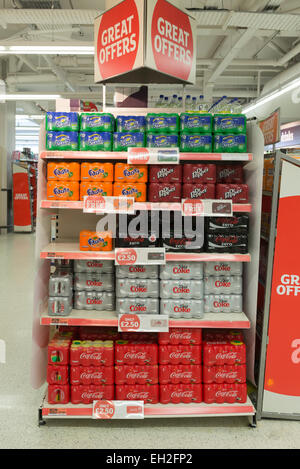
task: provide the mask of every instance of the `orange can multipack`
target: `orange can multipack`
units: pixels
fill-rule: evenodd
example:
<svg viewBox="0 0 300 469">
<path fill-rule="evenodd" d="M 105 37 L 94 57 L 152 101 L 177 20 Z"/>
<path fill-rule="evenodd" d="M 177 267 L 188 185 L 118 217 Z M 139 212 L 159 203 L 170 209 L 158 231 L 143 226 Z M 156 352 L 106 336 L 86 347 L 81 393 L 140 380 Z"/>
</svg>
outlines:
<svg viewBox="0 0 300 469">
<path fill-rule="evenodd" d="M 148 178 L 148 170 L 147 165 L 133 165 L 122 163 L 116 163 L 115 168 L 115 182 L 137 182 L 141 183 L 143 182 L 147 182 Z"/>
<path fill-rule="evenodd" d="M 96 181 L 94 182 L 81 182 L 80 185 L 80 200 L 83 200 L 84 196 L 112 196 L 113 190 L 113 186 L 112 182 L 106 182 L 104 183 Z"/>
<path fill-rule="evenodd" d="M 79 201 L 79 182 L 69 181 L 49 181 L 47 184 L 47 200 L 66 200 Z"/>
<path fill-rule="evenodd" d="M 80 163 L 72 162 L 67 162 L 63 161 L 61 162 L 49 162 L 47 165 L 47 177 L 48 181 L 58 180 L 61 181 L 80 181 Z"/>
<path fill-rule="evenodd" d="M 114 169 L 112 163 L 104 163 L 96 162 L 88 163 L 90 162 L 85 162 L 81 164 L 81 181 L 91 181 L 108 182 L 112 182 L 114 177 Z"/>
<path fill-rule="evenodd" d="M 135 201 L 140 202 L 146 202 L 147 187 L 145 183 L 119 183 L 115 182 L 114 184 L 113 193 L 114 196 L 119 196 L 134 197 Z"/>
<path fill-rule="evenodd" d="M 80 232 L 80 251 L 112 251 L 112 231 L 107 231 L 100 232 L 94 231 L 84 230 Z"/>
</svg>

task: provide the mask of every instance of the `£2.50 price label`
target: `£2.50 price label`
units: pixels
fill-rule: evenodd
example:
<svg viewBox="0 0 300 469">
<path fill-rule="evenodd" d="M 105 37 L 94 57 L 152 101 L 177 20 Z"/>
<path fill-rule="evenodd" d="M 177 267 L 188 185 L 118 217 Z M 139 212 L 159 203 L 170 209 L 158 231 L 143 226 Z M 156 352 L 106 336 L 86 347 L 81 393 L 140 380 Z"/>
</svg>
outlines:
<svg viewBox="0 0 300 469">
<path fill-rule="evenodd" d="M 168 315 L 154 314 L 130 314 L 119 314 L 118 321 L 118 331 L 121 332 L 169 332 L 169 319 Z"/>
<path fill-rule="evenodd" d="M 160 265 L 165 264 L 165 248 L 116 248 L 115 251 L 115 265 L 132 265 L 134 264 L 139 265 Z"/>
<path fill-rule="evenodd" d="M 144 419 L 144 401 L 114 401 L 100 400 L 98 401 L 93 401 L 93 407 L 92 418 L 95 419 Z"/>
<path fill-rule="evenodd" d="M 118 326 L 120 331 L 126 332 L 131 331 L 138 331 L 140 327 L 141 323 L 140 322 L 139 316 L 135 314 L 123 314 L 119 316 Z"/>
</svg>

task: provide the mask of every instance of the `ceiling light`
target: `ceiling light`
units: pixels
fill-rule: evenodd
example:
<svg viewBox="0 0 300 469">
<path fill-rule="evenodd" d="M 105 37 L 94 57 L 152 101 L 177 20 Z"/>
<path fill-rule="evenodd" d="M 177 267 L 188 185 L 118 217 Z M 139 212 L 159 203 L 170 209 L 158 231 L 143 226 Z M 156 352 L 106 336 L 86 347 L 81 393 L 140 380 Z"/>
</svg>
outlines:
<svg viewBox="0 0 300 469">
<path fill-rule="evenodd" d="M 41 114 L 39 115 L 29 115 L 21 114 L 17 114 L 16 117 L 17 120 L 33 119 L 34 120 L 42 120 L 45 116 Z"/>
<path fill-rule="evenodd" d="M 0 46 L 0 54 L 7 54 L 11 55 L 24 54 L 43 54 L 64 55 L 68 54 L 85 55 L 94 55 L 94 46 L 85 46 L 79 45 L 71 46 L 67 46 L 56 44 L 58 45 L 44 46 L 31 45 L 9 46 Z"/>
<path fill-rule="evenodd" d="M 60 96 L 62 95 L 50 94 L 52 95 L 40 94 L 0 94 L 0 101 L 4 101 L 33 100 L 39 100 L 37 101 L 46 100 L 55 100 L 62 97 Z"/>
<path fill-rule="evenodd" d="M 271 101 L 285 93 L 300 86 L 300 80 L 299 78 L 278 89 L 253 103 L 243 109 L 243 113 L 247 114 L 249 112 L 266 103 Z"/>
</svg>

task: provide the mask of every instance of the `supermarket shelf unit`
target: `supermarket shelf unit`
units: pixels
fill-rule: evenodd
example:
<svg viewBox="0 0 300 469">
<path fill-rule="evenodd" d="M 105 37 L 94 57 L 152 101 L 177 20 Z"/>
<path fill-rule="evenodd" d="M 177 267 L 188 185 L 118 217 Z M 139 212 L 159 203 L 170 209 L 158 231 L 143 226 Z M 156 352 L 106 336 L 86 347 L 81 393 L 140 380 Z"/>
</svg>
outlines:
<svg viewBox="0 0 300 469">
<path fill-rule="evenodd" d="M 40 133 L 40 148 L 38 188 L 38 202 L 36 248 L 37 273 L 35 283 L 33 324 L 32 384 L 35 389 L 40 387 L 46 382 L 47 354 L 50 326 L 62 324 L 71 326 L 80 325 L 117 326 L 117 317 L 114 311 L 105 312 L 72 310 L 70 316 L 57 318 L 48 316 L 45 304 L 47 298 L 50 267 L 50 259 L 115 259 L 115 252 L 83 252 L 79 250 L 79 232 L 82 228 L 93 229 L 100 216 L 93 213 L 82 213 L 83 202 L 48 201 L 46 197 L 46 173 L 47 161 L 53 159 L 104 160 L 127 160 L 127 154 L 123 152 L 58 152 L 46 151 L 44 147 L 45 137 L 44 123 L 42 123 Z M 233 211 L 249 213 L 250 220 L 249 243 L 249 254 L 175 253 L 166 253 L 166 261 L 244 261 L 244 312 L 232 314 L 207 314 L 200 320 L 173 319 L 169 321 L 169 327 L 233 328 L 244 329 L 247 348 L 247 380 L 254 382 L 254 365 L 257 291 L 260 229 L 261 195 L 264 141 L 260 130 L 253 122 L 247 125 L 248 146 L 252 153 L 240 154 L 202 153 L 180 153 L 180 161 L 216 161 L 242 162 L 244 166 L 245 181 L 249 187 L 251 204 L 233 204 Z M 248 416 L 252 426 L 255 426 L 255 408 L 249 397 L 245 404 L 191 404 L 145 405 L 145 417 L 197 417 L 220 416 Z M 45 398 L 39 410 L 39 424 L 45 423 L 45 419 L 56 418 L 92 418 L 92 407 L 88 405 L 49 405 Z M 134 207 L 139 210 L 139 203 Z"/>
</svg>

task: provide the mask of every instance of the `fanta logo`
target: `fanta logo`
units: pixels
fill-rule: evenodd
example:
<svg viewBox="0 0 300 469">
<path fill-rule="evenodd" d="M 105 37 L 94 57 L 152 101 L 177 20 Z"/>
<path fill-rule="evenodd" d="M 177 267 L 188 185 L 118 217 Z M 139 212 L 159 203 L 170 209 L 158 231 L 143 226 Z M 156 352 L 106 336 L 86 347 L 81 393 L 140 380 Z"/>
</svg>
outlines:
<svg viewBox="0 0 300 469">
<path fill-rule="evenodd" d="M 140 174 L 138 173 L 140 172 L 138 168 L 134 168 L 130 170 L 126 169 L 125 168 L 123 172 L 124 176 L 132 176 L 136 174 Z"/>
<path fill-rule="evenodd" d="M 138 193 L 138 190 L 136 188 L 132 187 L 133 188 L 123 189 L 122 190 L 122 195 L 130 195 L 136 193 Z"/>
<path fill-rule="evenodd" d="M 93 188 L 95 189 L 87 189 L 87 195 L 91 196 L 96 195 L 103 193 L 103 189 L 97 188 Z"/>
<path fill-rule="evenodd" d="M 66 174 L 69 174 L 69 169 L 67 168 L 55 168 L 53 172 L 54 172 L 54 175 L 58 176 Z"/>
<path fill-rule="evenodd" d="M 56 195 L 61 195 L 69 192 L 69 188 L 67 187 L 56 187 L 53 189 L 53 193 Z"/>
<path fill-rule="evenodd" d="M 97 245 L 98 244 L 105 241 L 104 240 L 103 238 L 98 237 L 96 238 L 89 238 L 88 240 L 88 244 L 91 246 Z"/>
<path fill-rule="evenodd" d="M 90 169 L 88 172 L 88 174 L 91 176 L 97 176 L 103 174 L 104 174 L 104 170 L 100 168 L 96 170 Z"/>
</svg>

